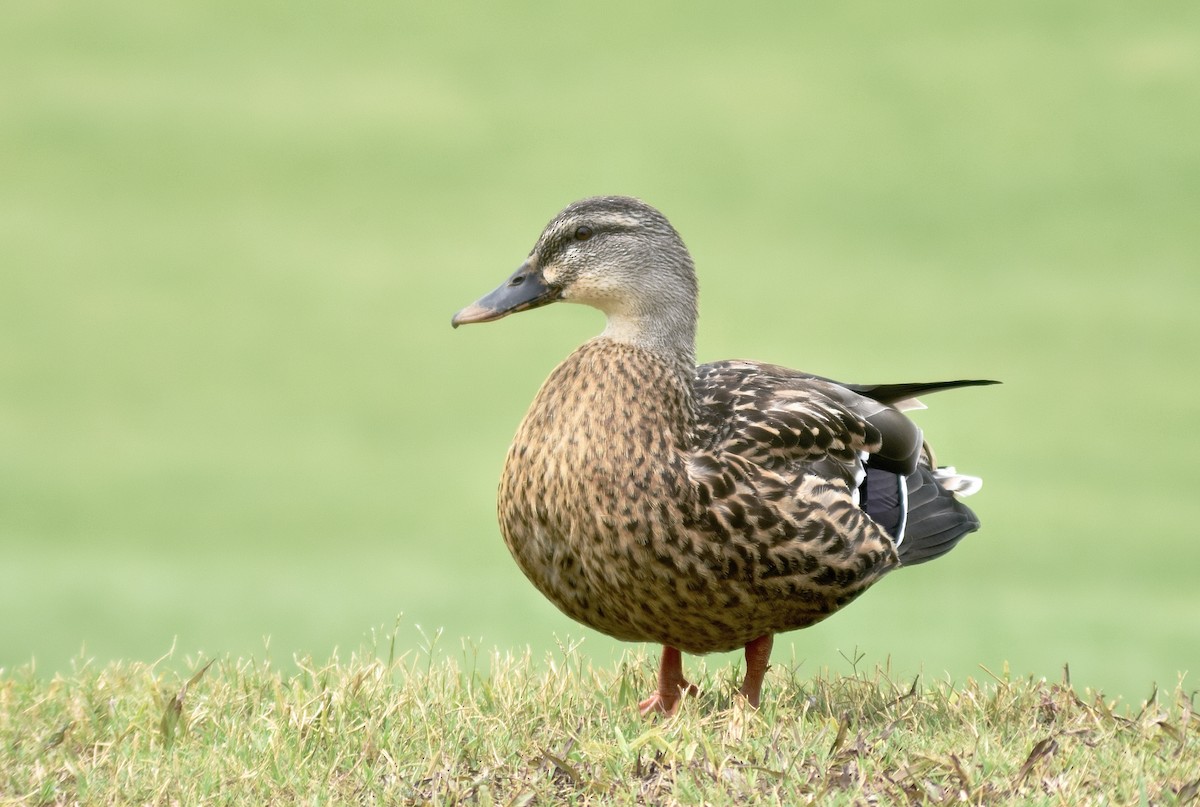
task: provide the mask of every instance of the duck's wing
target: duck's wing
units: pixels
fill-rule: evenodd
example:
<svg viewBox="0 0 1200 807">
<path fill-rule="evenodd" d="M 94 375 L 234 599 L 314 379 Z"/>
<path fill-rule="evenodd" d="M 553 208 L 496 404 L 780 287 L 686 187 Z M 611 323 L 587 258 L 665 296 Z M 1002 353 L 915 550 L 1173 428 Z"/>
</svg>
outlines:
<svg viewBox="0 0 1200 807">
<path fill-rule="evenodd" d="M 816 449 L 830 439 L 834 448 L 861 435 L 859 450 L 867 452 L 869 467 L 906 475 L 913 473 L 923 458 L 932 466 L 920 429 L 902 410 L 924 408 L 916 396 L 944 390 L 1000 383 L 992 380 L 963 380 L 872 385 L 848 384 L 779 366 L 749 361 L 725 361 L 699 366 L 695 386 L 699 410 L 697 433 L 699 446 L 720 446 L 769 467 L 813 460 L 815 451 L 801 432 L 808 431 L 817 441 Z M 802 444 L 793 447 L 793 434 Z"/>
<path fill-rule="evenodd" d="M 781 609 L 781 624 L 806 625 L 839 608 L 900 562 L 894 539 L 860 506 L 859 491 L 867 472 L 866 459 L 883 444 L 877 427 L 842 403 L 823 380 L 753 362 L 722 362 L 699 367 L 694 385 L 697 405 L 696 438 L 688 460 L 688 475 L 696 489 L 699 521 L 707 532 L 718 537 L 717 547 L 731 546 L 741 553 L 740 572 L 771 593 L 761 594 Z"/>
<path fill-rule="evenodd" d="M 883 385 L 849 385 L 782 367 L 746 361 L 729 361 L 699 366 L 695 386 L 698 406 L 697 443 L 700 450 L 719 453 L 729 463 L 731 455 L 811 488 L 813 478 L 847 483 L 847 498 L 890 534 L 903 564 L 910 565 L 938 557 L 979 526 L 978 518 L 954 496 L 973 492 L 980 485 L 977 478 L 957 474 L 952 468 L 938 469 L 919 428 L 898 409 L 920 407 L 915 396 L 946 389 L 997 383 L 979 380 Z"/>
<path fill-rule="evenodd" d="M 871 417 L 891 408 L 872 401 L 822 378 L 772 365 L 745 361 L 726 361 L 702 365 L 697 370 L 695 389 L 697 405 L 696 445 L 699 450 L 734 455 L 765 469 L 785 473 L 802 471 L 845 481 L 852 491 L 861 483 L 867 457 L 879 452 L 885 446 L 885 435 Z"/>
</svg>

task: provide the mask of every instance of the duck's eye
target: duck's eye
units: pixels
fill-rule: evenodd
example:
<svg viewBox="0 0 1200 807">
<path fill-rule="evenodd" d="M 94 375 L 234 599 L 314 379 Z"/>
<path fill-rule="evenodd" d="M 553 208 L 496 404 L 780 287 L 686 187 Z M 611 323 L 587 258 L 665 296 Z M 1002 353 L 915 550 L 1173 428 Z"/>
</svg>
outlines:
<svg viewBox="0 0 1200 807">
<path fill-rule="evenodd" d="M 574 237 L 576 241 L 585 241 L 591 238 L 593 234 L 592 228 L 585 225 L 577 227 L 574 233 Z"/>
</svg>

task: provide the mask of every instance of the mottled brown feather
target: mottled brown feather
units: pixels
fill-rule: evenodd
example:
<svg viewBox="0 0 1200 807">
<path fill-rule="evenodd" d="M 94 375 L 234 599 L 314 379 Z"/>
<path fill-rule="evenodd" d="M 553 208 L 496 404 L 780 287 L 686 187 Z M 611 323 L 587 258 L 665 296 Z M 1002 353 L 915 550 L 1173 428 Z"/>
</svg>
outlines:
<svg viewBox="0 0 1200 807">
<path fill-rule="evenodd" d="M 618 639 L 656 642 L 695 653 L 736 649 L 763 635 L 805 627 L 831 615 L 899 563 L 893 541 L 858 507 L 853 491 L 865 455 L 878 445 L 880 435 L 867 421 L 804 379 L 779 382 L 743 363 L 708 364 L 695 373 L 653 351 L 601 337 L 584 344 L 549 375 L 519 428 L 507 458 L 499 490 L 499 517 L 505 540 L 523 572 L 562 612 Z"/>
</svg>

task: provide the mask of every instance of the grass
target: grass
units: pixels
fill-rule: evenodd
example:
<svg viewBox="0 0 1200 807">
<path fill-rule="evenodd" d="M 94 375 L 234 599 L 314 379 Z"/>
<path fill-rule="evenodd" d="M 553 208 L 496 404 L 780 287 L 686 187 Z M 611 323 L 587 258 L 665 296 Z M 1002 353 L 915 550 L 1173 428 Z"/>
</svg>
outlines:
<svg viewBox="0 0 1200 807">
<path fill-rule="evenodd" d="M 562 648 L 537 665 L 528 656 L 495 652 L 486 659 L 468 646 L 456 659 L 431 646 L 390 659 L 389 649 L 369 649 L 345 660 L 298 658 L 288 672 L 258 659 L 192 660 L 182 675 L 142 663 L 84 664 L 49 679 L 19 670 L 0 679 L 0 798 L 10 804 L 259 804 L 532 803 L 779 804 L 1189 804 L 1200 794 L 1200 725 L 1193 691 L 1166 689 L 1133 708 L 1070 684 L 990 674 L 959 686 L 897 677 L 885 668 L 810 675 L 786 664 L 771 668 L 763 708 L 756 713 L 731 700 L 736 669 L 700 669 L 701 696 L 686 700 L 676 718 L 644 720 L 637 716 L 636 701 L 653 686 L 653 661 L 631 653 L 616 667 L 596 668 L 574 647 Z"/>
</svg>

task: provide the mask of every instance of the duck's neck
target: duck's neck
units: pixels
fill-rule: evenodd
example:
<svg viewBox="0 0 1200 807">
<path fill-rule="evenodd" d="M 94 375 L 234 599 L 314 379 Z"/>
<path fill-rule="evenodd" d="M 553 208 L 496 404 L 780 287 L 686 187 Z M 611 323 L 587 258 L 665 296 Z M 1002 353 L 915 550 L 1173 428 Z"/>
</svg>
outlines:
<svg viewBox="0 0 1200 807">
<path fill-rule="evenodd" d="M 652 353 L 673 369 L 680 377 L 690 384 L 695 374 L 695 341 L 696 319 L 694 310 L 669 310 L 650 314 L 613 311 L 606 312 L 607 320 L 606 328 L 598 338 L 633 346 Z"/>
</svg>

